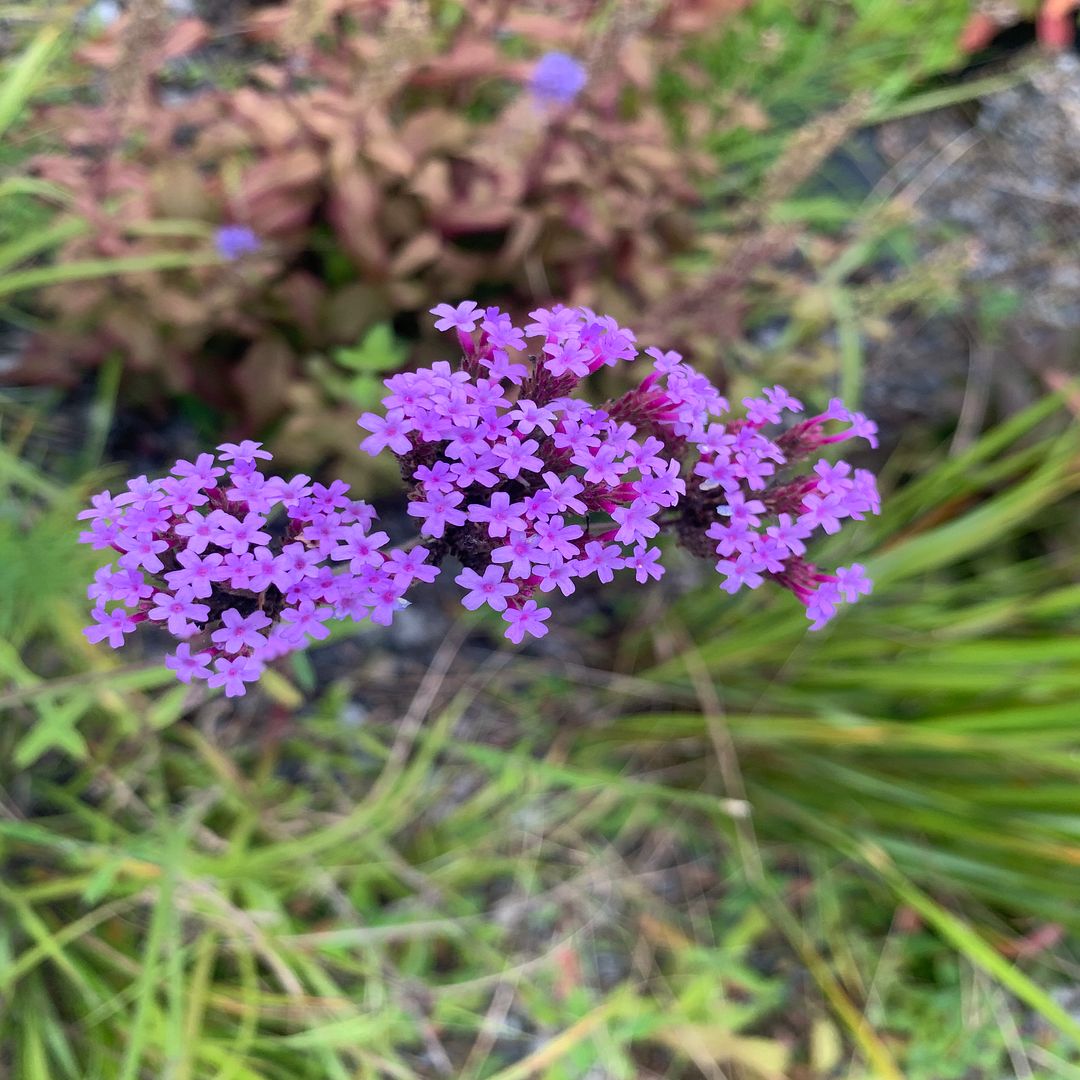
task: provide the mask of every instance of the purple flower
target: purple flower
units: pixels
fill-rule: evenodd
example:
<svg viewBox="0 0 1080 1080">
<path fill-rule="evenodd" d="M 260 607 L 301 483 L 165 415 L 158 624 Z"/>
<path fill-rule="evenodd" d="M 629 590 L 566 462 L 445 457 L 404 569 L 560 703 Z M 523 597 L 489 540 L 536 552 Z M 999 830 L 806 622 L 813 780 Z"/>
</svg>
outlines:
<svg viewBox="0 0 1080 1080">
<path fill-rule="evenodd" d="M 322 640 L 329 636 L 330 630 L 324 624 L 332 613 L 330 608 L 317 608 L 312 600 L 305 600 L 300 602 L 296 608 L 290 608 L 283 613 L 284 620 L 291 623 L 291 635 L 301 639 L 305 634 L 317 640 Z M 391 587 L 396 591 L 398 587 L 397 583 L 391 583 Z"/>
<path fill-rule="evenodd" d="M 430 553 L 425 547 L 416 547 L 407 552 L 399 550 L 391 551 L 385 567 L 395 583 L 408 585 L 414 581 L 433 582 L 439 574 L 440 568 L 426 563 Z"/>
<path fill-rule="evenodd" d="M 557 587 L 564 596 L 569 596 L 576 590 L 573 583 L 576 573 L 573 563 L 556 554 L 552 553 L 547 564 L 539 568 L 541 575 L 539 587 L 544 592 L 549 592 Z"/>
<path fill-rule="evenodd" d="M 257 649 L 265 643 L 265 637 L 259 631 L 271 626 L 271 620 L 262 612 L 256 611 L 247 616 L 242 616 L 238 610 L 231 608 L 222 612 L 221 618 L 223 627 L 211 634 L 211 640 L 218 644 L 227 653 L 237 653 L 246 648 Z"/>
<path fill-rule="evenodd" d="M 165 658 L 165 666 L 175 672 L 177 678 L 184 683 L 190 683 L 193 678 L 207 679 L 211 675 L 208 666 L 212 655 L 207 651 L 191 654 L 189 644 L 182 642 L 173 653 Z"/>
<path fill-rule="evenodd" d="M 302 543 L 292 543 L 284 546 L 276 561 L 278 576 L 275 582 L 279 588 L 286 588 L 314 574 L 321 559 L 320 552 L 307 548 Z"/>
<path fill-rule="evenodd" d="M 256 441 L 220 445 L 218 456 L 207 454 L 176 463 L 171 475 L 159 479 L 135 478 L 121 496 L 98 495 L 82 519 L 92 519 L 91 531 L 82 538 L 96 547 L 103 541 L 122 549 L 121 565 L 108 564 L 97 571 L 87 593 L 95 603 L 94 624 L 85 630 L 87 638 L 120 647 L 141 621 L 158 624 L 182 643 L 166 663 L 182 682 L 210 676 L 207 665 L 217 652 L 259 661 L 216 672 L 215 685 L 229 685 L 233 697 L 262 670 L 262 663 L 304 646 L 308 638 L 324 638 L 326 618 L 372 618 L 387 623 L 404 602 L 401 595 L 413 580 L 432 581 L 439 567 L 425 565 L 427 551 L 383 553 L 387 534 L 369 532 L 376 515 L 368 504 L 350 499 L 345 483 L 311 484 L 308 476 L 265 478 L 258 470 L 258 461 L 272 458 Z M 185 639 L 204 632 L 214 647 L 194 654 Z M 258 607 L 244 615 L 238 605 L 238 591 L 258 598 Z M 344 569 L 329 558 L 340 542 L 350 565 Z M 107 611 L 105 604 L 117 601 L 134 610 Z M 286 519 L 263 531 L 265 521 L 283 514 Z M 282 595 L 270 598 L 262 595 L 274 585 Z M 204 553 L 212 543 L 228 551 Z"/>
<path fill-rule="evenodd" d="M 122 567 L 135 570 L 142 568 L 152 573 L 160 573 L 165 567 L 159 555 L 169 548 L 167 541 L 141 533 L 132 536 L 120 536 L 119 545 L 125 552 L 118 561 Z"/>
<path fill-rule="evenodd" d="M 615 537 L 617 542 L 630 545 L 655 537 L 661 527 L 651 516 L 656 508 L 636 499 L 629 507 L 618 507 L 612 513 L 612 518 L 620 526 Z"/>
<path fill-rule="evenodd" d="M 638 583 L 645 583 L 651 578 L 659 580 L 665 572 L 665 568 L 659 565 L 658 561 L 661 555 L 661 549 L 657 547 L 646 547 L 642 545 L 636 548 L 626 563 L 627 567 L 635 571 L 635 578 Z"/>
<path fill-rule="evenodd" d="M 338 536 L 344 543 L 331 550 L 330 557 L 336 561 L 350 560 L 349 568 L 354 573 L 358 573 L 363 565 L 379 566 L 384 560 L 380 550 L 389 540 L 388 534 L 380 531 L 370 535 L 362 525 L 352 525 L 338 532 Z"/>
<path fill-rule="evenodd" d="M 546 520 L 536 521 L 534 531 L 539 543 L 539 548 L 546 552 L 556 552 L 566 558 L 574 558 L 580 553 L 576 541 L 584 535 L 583 527 L 576 524 L 564 524 L 563 515 L 554 515 Z"/>
<path fill-rule="evenodd" d="M 214 663 L 215 673 L 208 675 L 208 686 L 213 687 L 224 686 L 226 697 L 243 696 L 246 692 L 246 683 L 257 681 L 262 672 L 264 665 L 250 657 L 239 656 L 234 658 L 219 658 Z"/>
<path fill-rule="evenodd" d="M 183 479 L 188 478 L 196 481 L 201 488 L 216 488 L 215 478 L 225 474 L 225 469 L 214 466 L 214 456 L 210 454 L 200 454 L 194 463 L 184 460 L 179 460 L 171 471 L 175 476 Z"/>
<path fill-rule="evenodd" d="M 504 538 L 509 531 L 525 531 L 528 527 L 524 517 L 525 504 L 521 502 L 511 503 L 509 495 L 505 492 L 497 492 L 492 495 L 490 505 L 470 504 L 468 508 L 471 520 L 487 524 L 487 533 L 494 538 Z"/>
<path fill-rule="evenodd" d="M 253 462 L 257 459 L 272 460 L 272 455 L 262 448 L 263 443 L 250 440 L 245 440 L 238 444 L 225 443 L 218 446 L 218 456 L 225 461 L 233 460 L 239 462 L 249 461 Z"/>
<path fill-rule="evenodd" d="M 807 617 L 812 620 L 810 630 L 817 630 L 823 627 L 834 617 L 841 598 L 839 589 L 835 582 L 825 581 L 812 593 L 806 604 Z"/>
<path fill-rule="evenodd" d="M 760 572 L 762 568 L 759 559 L 756 555 L 748 553 L 742 553 L 734 560 L 721 560 L 716 565 L 717 571 L 726 577 L 720 588 L 732 595 L 744 586 L 754 590 L 761 585 L 764 579 Z"/>
<path fill-rule="evenodd" d="M 494 564 L 510 563 L 508 574 L 511 579 L 526 579 L 532 574 L 534 565 L 538 566 L 548 561 L 549 553 L 538 548 L 534 540 L 521 533 L 517 533 L 509 537 L 506 544 L 493 550 L 490 557 Z"/>
<path fill-rule="evenodd" d="M 727 495 L 726 500 L 726 505 L 721 505 L 717 510 L 718 514 L 729 518 L 732 524 L 738 526 L 759 526 L 761 522 L 760 515 L 766 512 L 765 504 L 758 500 L 749 500 L 740 492 L 734 492 Z"/>
<path fill-rule="evenodd" d="M 223 580 L 225 573 L 223 566 L 223 556 L 217 552 L 202 557 L 191 551 L 181 551 L 176 557 L 181 569 L 165 573 L 165 579 L 172 590 L 190 589 L 192 596 L 201 599 L 211 597 L 213 590 L 213 583 Z"/>
<path fill-rule="evenodd" d="M 265 519 L 261 514 L 247 513 L 241 520 L 224 511 L 218 510 L 209 515 L 209 520 L 215 525 L 216 530 L 211 537 L 211 542 L 238 555 L 244 553 L 253 545 L 264 545 L 270 542 L 270 534 L 261 531 L 261 526 L 265 524 Z"/>
<path fill-rule="evenodd" d="M 132 617 L 122 607 L 109 612 L 99 605 L 91 614 L 97 624 L 86 628 L 83 632 L 90 642 L 96 644 L 106 639 L 111 647 L 115 649 L 123 646 L 125 639 L 124 635 L 133 632 L 137 625 Z"/>
<path fill-rule="evenodd" d="M 568 105 L 575 99 L 587 83 L 587 72 L 580 62 L 567 54 L 555 50 L 542 55 L 534 68 L 530 81 L 529 88 L 534 98 L 543 105 Z"/>
<path fill-rule="evenodd" d="M 229 261 L 234 261 L 245 255 L 257 253 L 261 249 L 262 245 L 258 237 L 252 229 L 246 226 L 233 224 L 219 227 L 216 231 L 214 237 L 215 246 L 219 255 Z"/>
<path fill-rule="evenodd" d="M 623 568 L 626 560 L 620 555 L 620 547 L 616 544 L 607 544 L 597 541 L 586 543 L 583 555 L 577 564 L 578 574 L 583 577 L 595 572 L 600 581 L 606 583 L 612 581 L 616 570 Z"/>
<path fill-rule="evenodd" d="M 810 527 L 800 522 L 794 522 L 789 514 L 782 513 L 778 515 L 778 525 L 767 527 L 766 535 L 772 538 L 793 555 L 802 556 L 806 551 L 806 546 L 802 541 L 809 537 L 812 531 Z"/>
<path fill-rule="evenodd" d="M 382 411 L 361 416 L 366 451 L 395 453 L 408 490 L 408 512 L 434 544 L 393 551 L 372 507 L 350 497 L 344 482 L 314 483 L 309 476 L 262 475 L 259 464 L 272 458 L 251 439 L 176 463 L 169 477 L 135 477 L 118 497 L 102 492 L 79 517 L 91 524 L 79 537 L 97 550 L 120 550 L 119 562 L 99 568 L 87 592 L 96 609 L 87 637 L 118 647 L 143 620 L 160 624 L 181 641 L 198 631 L 214 646 L 196 655 L 183 645 L 169 661 L 181 680 L 208 677 L 234 697 L 272 660 L 328 635 L 331 618 L 390 624 L 411 585 L 434 581 L 445 557 L 460 560 L 464 607 L 507 611 L 508 636 L 542 635 L 549 612 L 530 599 L 536 590 L 571 595 L 582 577 L 608 584 L 623 566 L 642 584 L 663 575 L 657 538 L 665 528 L 696 555 L 715 549 L 726 592 L 759 587 L 767 576 L 799 598 L 815 628 L 872 588 L 859 564 L 827 573 L 804 559 L 812 535 L 880 511 L 880 498 L 870 471 L 813 459 L 822 447 L 856 435 L 873 440 L 873 424 L 834 399 L 826 412 L 789 425 L 772 439 L 764 430 L 802 406 L 780 386 L 745 400 L 746 416 L 729 418 L 729 404 L 707 377 L 673 353 L 647 348 L 654 365 L 637 386 L 597 409 L 577 393 L 580 378 L 603 367 L 636 359 L 636 338 L 607 315 L 561 305 L 534 310 L 524 331 L 500 310 L 466 302 L 434 308 L 439 329 L 456 331 L 461 363 L 442 361 L 388 378 Z M 833 421 L 850 426 L 835 435 L 824 430 Z"/>
<path fill-rule="evenodd" d="M 431 493 L 426 500 L 411 502 L 407 509 L 409 515 L 423 519 L 423 523 L 420 530 L 423 535 L 439 538 L 443 537 L 446 525 L 459 526 L 464 524 L 466 520 L 465 514 L 456 508 L 463 500 L 462 493 L 455 491 L 445 493 Z"/>
<path fill-rule="evenodd" d="M 455 579 L 455 583 L 467 591 L 462 600 L 463 606 L 469 610 L 475 610 L 485 603 L 495 611 L 504 611 L 507 606 L 507 598 L 515 595 L 519 590 L 519 585 L 503 581 L 505 574 L 503 567 L 491 565 L 487 567 L 482 576 L 467 568 Z"/>
<path fill-rule="evenodd" d="M 191 623 L 203 623 L 209 616 L 209 606 L 194 602 L 190 589 L 180 589 L 175 595 L 168 593 L 158 592 L 154 598 L 154 606 L 148 613 L 150 621 L 165 621 L 168 631 L 178 637 L 186 637 L 196 632 L 198 628 Z"/>
<path fill-rule="evenodd" d="M 836 584 L 837 591 L 849 602 L 855 602 L 860 595 L 869 595 L 872 590 L 872 583 L 866 574 L 865 569 L 861 564 L 856 563 L 848 567 L 838 567 L 835 572 Z"/>
<path fill-rule="evenodd" d="M 130 497 L 121 496 L 114 498 L 108 490 L 92 496 L 91 501 L 91 508 L 79 512 L 76 517 L 77 520 L 92 520 L 107 519 L 114 520 L 120 517 L 125 503 L 130 501 Z"/>
<path fill-rule="evenodd" d="M 431 314 L 436 315 L 435 329 L 441 331 L 457 329 L 467 333 L 474 331 L 478 321 L 483 317 L 483 313 L 478 311 L 478 306 L 475 301 L 467 300 L 455 306 L 443 303 L 430 310 Z"/>
<path fill-rule="evenodd" d="M 535 600 L 528 600 L 519 608 L 509 608 L 502 615 L 509 625 L 504 635 L 515 644 L 520 644 L 526 633 L 539 639 L 547 634 L 549 628 L 544 624 L 551 614 L 551 610 L 547 608 L 539 608 Z"/>
<path fill-rule="evenodd" d="M 548 435 L 553 435 L 555 430 L 553 421 L 557 414 L 554 410 L 550 408 L 537 406 L 533 401 L 526 399 L 519 399 L 513 411 L 509 413 L 508 419 L 516 422 L 516 428 L 519 434 L 527 435 L 537 428 Z"/>
<path fill-rule="evenodd" d="M 842 496 L 835 491 L 823 496 L 815 493 L 808 494 L 803 500 L 804 513 L 798 517 L 799 524 L 810 529 L 821 528 L 828 534 L 835 534 L 841 530 L 841 518 L 847 515 Z"/>
<path fill-rule="evenodd" d="M 357 421 L 358 425 L 373 433 L 361 442 L 360 448 L 374 457 L 388 446 L 398 456 L 408 453 L 413 446 L 406 434 L 413 429 L 413 424 L 406 421 L 403 410 L 393 408 L 384 418 L 372 413 L 366 413 Z"/>
<path fill-rule="evenodd" d="M 561 479 L 552 472 L 544 472 L 543 478 L 552 495 L 556 508 L 561 511 L 570 511 L 581 514 L 587 513 L 587 508 L 585 503 L 576 497 L 584 491 L 584 486 L 576 477 L 572 476 Z"/>
<path fill-rule="evenodd" d="M 516 479 L 522 471 L 537 472 L 543 468 L 544 464 L 543 460 L 534 454 L 539 448 L 538 440 L 531 439 L 523 441 L 516 436 L 509 436 L 506 440 L 493 446 L 492 451 L 503 463 L 498 467 L 501 474 L 509 479 Z"/>
</svg>

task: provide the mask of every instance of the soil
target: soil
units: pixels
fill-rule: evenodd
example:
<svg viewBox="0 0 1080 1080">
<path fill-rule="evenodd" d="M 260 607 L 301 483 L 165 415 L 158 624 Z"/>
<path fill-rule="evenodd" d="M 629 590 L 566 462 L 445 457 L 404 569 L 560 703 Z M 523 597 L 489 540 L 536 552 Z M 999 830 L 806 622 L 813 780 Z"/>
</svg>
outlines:
<svg viewBox="0 0 1080 1080">
<path fill-rule="evenodd" d="M 1080 321 L 1080 263 L 1076 260 L 1080 228 L 1080 57 L 1073 53 L 1035 59 L 1029 76 L 1020 84 L 967 105 L 935 111 L 883 125 L 876 134 L 877 145 L 890 167 L 890 180 L 917 211 L 920 243 L 930 250 L 946 235 L 968 234 L 977 240 L 967 278 L 973 302 L 965 314 L 930 320 L 913 336 L 897 332 L 875 357 L 868 388 L 868 409 L 880 405 L 935 409 L 942 396 L 952 404 L 958 388 L 957 357 L 966 369 L 960 389 L 981 399 L 983 414 L 1006 413 L 1040 395 L 1058 372 L 1076 374 L 1080 367 L 1076 347 Z M 986 315 L 988 303 L 1004 314 L 994 320 Z"/>
</svg>

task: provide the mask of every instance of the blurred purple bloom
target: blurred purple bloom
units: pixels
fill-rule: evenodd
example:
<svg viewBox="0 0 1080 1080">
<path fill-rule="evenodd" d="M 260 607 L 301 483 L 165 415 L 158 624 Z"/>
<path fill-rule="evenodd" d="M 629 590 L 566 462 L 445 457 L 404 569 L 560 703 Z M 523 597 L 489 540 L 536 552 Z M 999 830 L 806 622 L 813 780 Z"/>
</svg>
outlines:
<svg viewBox="0 0 1080 1080">
<path fill-rule="evenodd" d="M 221 257 L 229 261 L 235 261 L 245 255 L 258 253 L 262 246 L 261 241 L 251 228 L 241 225 L 226 225 L 218 228 L 215 233 L 214 239 L 216 250 Z"/>
<path fill-rule="evenodd" d="M 541 56 L 535 67 L 529 84 L 531 93 L 538 102 L 547 105 L 567 105 L 574 101 L 587 82 L 587 73 L 583 65 L 570 55 L 555 50 Z"/>
</svg>

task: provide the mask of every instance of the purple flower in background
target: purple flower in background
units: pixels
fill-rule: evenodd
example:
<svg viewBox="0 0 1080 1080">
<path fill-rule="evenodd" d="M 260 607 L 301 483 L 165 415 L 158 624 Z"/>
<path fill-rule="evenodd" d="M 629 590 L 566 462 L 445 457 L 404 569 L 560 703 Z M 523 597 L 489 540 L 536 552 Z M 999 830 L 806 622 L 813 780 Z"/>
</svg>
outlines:
<svg viewBox="0 0 1080 1080">
<path fill-rule="evenodd" d="M 220 256 L 229 261 L 235 261 L 245 255 L 258 253 L 262 246 L 261 241 L 251 228 L 241 225 L 226 225 L 218 228 L 215 233 L 214 240 L 216 249 Z"/>
<path fill-rule="evenodd" d="M 535 67 L 529 84 L 532 95 L 539 102 L 545 105 L 567 105 L 574 101 L 587 82 L 587 73 L 583 65 L 570 55 L 555 50 L 542 55 Z"/>
</svg>

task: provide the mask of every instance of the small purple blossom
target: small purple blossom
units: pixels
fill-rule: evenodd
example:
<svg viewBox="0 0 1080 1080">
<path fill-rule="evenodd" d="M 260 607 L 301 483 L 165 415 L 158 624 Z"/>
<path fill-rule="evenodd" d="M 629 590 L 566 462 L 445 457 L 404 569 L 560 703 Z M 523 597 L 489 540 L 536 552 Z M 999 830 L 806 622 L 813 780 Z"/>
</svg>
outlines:
<svg viewBox="0 0 1080 1080">
<path fill-rule="evenodd" d="M 147 613 L 151 621 L 165 621 L 168 631 L 175 636 L 182 638 L 190 635 L 196 630 L 193 624 L 205 621 L 209 615 L 209 607 L 194 602 L 192 592 L 188 589 L 180 589 L 176 594 L 158 593 L 154 598 L 155 606 Z"/>
<path fill-rule="evenodd" d="M 84 633 L 91 643 L 97 644 L 104 640 L 114 649 L 122 647 L 125 642 L 125 635 L 134 631 L 137 624 L 127 611 L 120 607 L 107 612 L 104 607 L 100 606 L 91 612 L 96 624 L 85 629 Z"/>
<path fill-rule="evenodd" d="M 509 625 L 504 635 L 515 644 L 520 644 L 526 634 L 536 638 L 541 638 L 547 634 L 549 628 L 544 624 L 551 614 L 550 608 L 539 608 L 535 600 L 528 600 L 519 608 L 508 608 L 503 614 L 503 618 Z"/>
<path fill-rule="evenodd" d="M 227 652 L 238 653 L 245 649 L 259 649 L 264 643 L 264 636 L 259 632 L 271 625 L 271 621 L 263 612 L 256 611 L 244 617 L 237 609 L 227 609 L 221 614 L 222 628 L 211 634 L 211 639 Z"/>
<path fill-rule="evenodd" d="M 182 642 L 173 653 L 165 658 L 165 666 L 173 671 L 181 682 L 190 683 L 194 678 L 203 679 L 209 679 L 210 673 L 208 668 L 212 654 L 208 651 L 191 654 L 190 645 Z"/>
<path fill-rule="evenodd" d="M 250 227 L 236 224 L 220 226 L 214 233 L 214 241 L 217 252 L 224 260 L 235 261 L 246 255 L 257 253 L 261 249 L 262 245 L 257 235 Z"/>
<path fill-rule="evenodd" d="M 530 90 L 535 100 L 544 105 L 567 105 L 574 101 L 587 83 L 587 73 L 584 67 L 579 61 L 567 54 L 553 50 L 540 57 L 533 71 L 529 85 Z"/>
<path fill-rule="evenodd" d="M 475 301 L 467 300 L 455 306 L 445 303 L 438 305 L 429 312 L 436 316 L 435 329 L 441 331 L 456 329 L 469 333 L 475 330 L 477 324 L 484 314 L 478 311 L 478 306 Z"/>
<path fill-rule="evenodd" d="M 507 599 L 519 592 L 519 586 L 510 582 L 504 582 L 505 571 L 502 566 L 491 565 L 487 567 L 482 575 L 470 569 L 465 569 L 454 581 L 467 591 L 462 600 L 463 606 L 469 610 L 475 610 L 485 603 L 495 611 L 504 611 L 507 606 Z"/>
<path fill-rule="evenodd" d="M 243 696 L 246 692 L 246 683 L 256 681 L 262 673 L 264 665 L 251 657 L 240 656 L 231 658 L 220 658 L 214 661 L 214 673 L 209 675 L 207 684 L 211 687 L 224 687 L 226 697 Z"/>
</svg>

